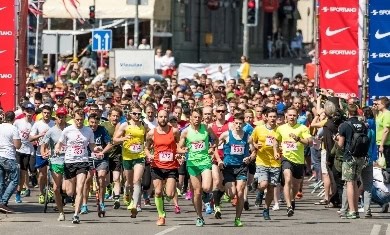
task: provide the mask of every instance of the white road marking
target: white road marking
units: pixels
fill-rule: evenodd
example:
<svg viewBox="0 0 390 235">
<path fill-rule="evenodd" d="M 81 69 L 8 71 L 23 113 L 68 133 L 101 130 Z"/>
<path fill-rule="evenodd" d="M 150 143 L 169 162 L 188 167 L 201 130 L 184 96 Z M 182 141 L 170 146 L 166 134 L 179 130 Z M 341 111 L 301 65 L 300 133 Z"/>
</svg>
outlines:
<svg viewBox="0 0 390 235">
<path fill-rule="evenodd" d="M 388 224 L 386 232 L 386 235 L 390 235 L 390 224 Z"/>
<path fill-rule="evenodd" d="M 374 225 L 371 231 L 370 235 L 379 235 L 381 229 L 381 225 L 374 224 Z"/>
<path fill-rule="evenodd" d="M 166 229 L 160 232 L 155 234 L 156 235 L 163 235 L 171 232 L 181 227 L 182 226 L 173 226 L 173 227 Z"/>
</svg>

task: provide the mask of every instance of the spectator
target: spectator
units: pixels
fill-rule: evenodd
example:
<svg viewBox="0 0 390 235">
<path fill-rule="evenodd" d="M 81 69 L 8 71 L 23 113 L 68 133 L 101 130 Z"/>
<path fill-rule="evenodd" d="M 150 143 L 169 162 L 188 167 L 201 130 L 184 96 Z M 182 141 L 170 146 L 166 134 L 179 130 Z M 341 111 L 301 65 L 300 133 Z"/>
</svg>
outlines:
<svg viewBox="0 0 390 235">
<path fill-rule="evenodd" d="M 159 48 L 156 50 L 155 61 L 155 66 L 156 74 L 162 74 L 162 58 L 163 60 L 162 52 L 161 48 Z"/>
<path fill-rule="evenodd" d="M 171 76 L 173 72 L 175 69 L 175 59 L 172 55 L 172 51 L 171 50 L 167 50 L 161 61 L 162 71 L 162 73 L 163 77 L 170 76 Z"/>
<path fill-rule="evenodd" d="M 134 40 L 130 38 L 129 40 L 128 38 L 128 43 L 126 49 L 137 49 L 136 45 L 134 45 Z"/>
<path fill-rule="evenodd" d="M 248 77 L 250 73 L 250 65 L 246 56 L 241 56 L 241 63 L 240 67 L 237 72 L 238 77 L 244 80 L 248 79 Z"/>
<path fill-rule="evenodd" d="M 390 172 L 390 138 L 389 134 L 390 128 L 390 111 L 388 110 L 389 106 L 389 99 L 386 97 L 381 97 L 376 103 L 376 108 L 378 112 L 377 116 L 376 117 L 376 142 L 378 146 L 379 153 L 383 154 L 383 155 L 386 160 L 386 164 L 387 168 L 386 170 Z"/>
<path fill-rule="evenodd" d="M 147 39 L 143 38 L 141 41 L 141 43 L 138 47 L 138 49 L 151 49 L 151 47 L 148 43 L 147 45 Z"/>
</svg>

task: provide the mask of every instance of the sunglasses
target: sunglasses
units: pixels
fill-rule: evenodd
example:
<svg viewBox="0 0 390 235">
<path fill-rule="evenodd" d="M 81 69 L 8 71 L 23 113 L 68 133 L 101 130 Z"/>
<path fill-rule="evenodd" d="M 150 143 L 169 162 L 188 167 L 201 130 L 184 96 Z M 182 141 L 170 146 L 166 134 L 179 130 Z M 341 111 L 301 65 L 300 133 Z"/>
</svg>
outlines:
<svg viewBox="0 0 390 235">
<path fill-rule="evenodd" d="M 57 115 L 57 118 L 61 119 L 67 117 L 64 115 Z"/>
<path fill-rule="evenodd" d="M 217 113 L 225 113 L 227 111 L 225 110 L 216 110 Z"/>
<path fill-rule="evenodd" d="M 136 116 L 137 115 L 142 115 L 142 113 L 133 112 L 132 114 Z"/>
</svg>

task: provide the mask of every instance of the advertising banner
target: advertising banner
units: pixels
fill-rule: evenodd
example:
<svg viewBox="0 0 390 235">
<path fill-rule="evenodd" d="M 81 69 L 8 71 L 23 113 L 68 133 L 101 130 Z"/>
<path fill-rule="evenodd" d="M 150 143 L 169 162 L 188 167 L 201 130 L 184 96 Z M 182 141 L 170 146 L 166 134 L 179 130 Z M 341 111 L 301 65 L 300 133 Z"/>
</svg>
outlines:
<svg viewBox="0 0 390 235">
<path fill-rule="evenodd" d="M 370 0 L 369 5 L 369 30 L 368 61 L 369 95 L 370 99 L 381 96 L 390 96 L 390 25 L 390 1 Z"/>
<path fill-rule="evenodd" d="M 16 42 L 15 13 L 14 0 L 4 0 L 0 2 L 0 58 L 0 100 L 1 108 L 6 111 L 15 110 L 15 50 Z"/>
<path fill-rule="evenodd" d="M 332 89 L 337 96 L 343 96 L 357 97 L 359 92 L 358 86 L 359 74 L 359 49 L 358 36 L 359 26 L 358 22 L 359 10 L 359 2 L 355 0 L 319 0 L 319 33 L 320 37 L 319 46 L 319 66 L 320 78 L 319 82 L 321 88 Z"/>
</svg>

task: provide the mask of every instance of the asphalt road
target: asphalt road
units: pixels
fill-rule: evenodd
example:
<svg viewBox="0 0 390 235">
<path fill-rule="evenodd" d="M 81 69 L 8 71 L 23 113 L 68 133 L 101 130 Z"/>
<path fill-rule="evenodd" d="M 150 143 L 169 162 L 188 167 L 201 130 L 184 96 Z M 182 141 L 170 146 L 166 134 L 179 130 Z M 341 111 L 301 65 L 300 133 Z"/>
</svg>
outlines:
<svg viewBox="0 0 390 235">
<path fill-rule="evenodd" d="M 37 203 L 36 188 L 31 197 L 23 198 L 23 203 L 15 205 L 11 197 L 10 207 L 17 212 L 13 214 L 0 214 L 0 235 L 17 234 L 71 234 L 75 235 L 82 234 L 140 234 L 144 235 L 155 234 L 161 235 L 166 234 L 223 234 L 227 235 L 244 234 L 324 234 L 328 235 L 343 234 L 358 234 L 367 235 L 390 234 L 390 213 L 378 213 L 380 208 L 376 205 L 373 206 L 373 217 L 369 219 L 359 219 L 353 220 L 341 219 L 337 216 L 336 209 L 328 209 L 313 204 L 320 199 L 316 195 L 310 194 L 309 188 L 304 190 L 304 197 L 298 201 L 294 217 L 288 218 L 283 204 L 280 211 L 271 211 L 271 221 L 264 221 L 261 215 L 261 210 L 253 206 L 255 194 L 250 195 L 251 206 L 250 211 L 244 211 L 241 218 L 245 227 L 237 228 L 233 226 L 234 214 L 234 209 L 230 204 L 224 203 L 222 209 L 222 220 L 217 220 L 211 215 L 205 215 L 206 227 L 199 228 L 195 226 L 195 213 L 190 201 L 180 198 L 182 213 L 176 216 L 173 211 L 173 204 L 166 205 L 167 212 L 166 225 L 161 227 L 156 226 L 157 213 L 154 206 L 144 208 L 135 219 L 130 218 L 130 213 L 123 207 L 117 210 L 112 209 L 113 201 L 107 201 L 108 210 L 105 219 L 97 216 L 95 203 L 91 199 L 89 205 L 90 214 L 80 216 L 81 223 L 77 225 L 71 224 L 72 206 L 66 206 L 66 221 L 57 222 L 58 213 L 53 211 L 53 204 L 49 205 L 48 213 L 43 214 L 43 206 Z"/>
</svg>

